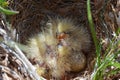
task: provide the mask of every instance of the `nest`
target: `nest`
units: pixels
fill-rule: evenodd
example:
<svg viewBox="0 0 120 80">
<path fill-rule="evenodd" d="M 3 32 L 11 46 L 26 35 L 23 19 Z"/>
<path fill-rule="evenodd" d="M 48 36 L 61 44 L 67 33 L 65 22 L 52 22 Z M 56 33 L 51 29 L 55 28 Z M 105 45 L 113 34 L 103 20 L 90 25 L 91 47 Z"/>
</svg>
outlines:
<svg viewBox="0 0 120 80">
<path fill-rule="evenodd" d="M 11 33 L 8 28 L 7 24 L 6 23 L 5 15 L 1 14 L 0 15 L 0 79 L 3 80 L 29 80 L 33 79 L 31 80 L 37 79 L 35 80 L 39 79 L 42 79 L 42 77 L 40 78 L 38 75 L 37 73 L 36 75 L 35 68 L 29 61 L 18 47 L 15 43 L 14 45 L 13 39 L 12 41 L 10 34 L 8 33 Z M 44 80 L 44 77 L 43 79 Z"/>
<path fill-rule="evenodd" d="M 47 0 L 12 0 L 8 6 L 14 10 L 19 11 L 20 13 L 13 16 L 10 19 L 12 26 L 12 28 L 16 30 L 16 33 L 14 39 L 15 40 L 18 42 L 23 43 L 25 44 L 28 39 L 35 34 L 39 33 L 41 30 L 41 26 L 44 26 L 47 21 L 47 16 L 56 16 L 69 17 L 74 19 L 83 26 L 87 27 L 90 32 L 87 16 L 86 0 L 51 0 L 53 1 Z M 117 16 L 117 12 L 115 11 L 117 7 L 117 1 L 119 0 L 94 0 L 92 1 L 91 2 L 92 12 L 94 23 L 95 28 L 98 39 L 104 39 L 109 38 L 110 40 L 113 36 L 113 33 L 117 31 L 118 27 L 117 21 L 116 20 Z M 13 49 L 5 44 L 0 43 L 0 60 L 1 58 L 0 64 L 0 68 L 1 78 L 4 80 L 10 79 L 17 80 L 30 80 L 34 78 L 30 76 L 28 69 L 25 69 L 23 62 L 17 57 L 14 55 L 18 53 Z M 92 71 L 93 59 L 95 55 L 93 54 L 89 54 L 88 57 L 89 58 L 87 63 L 89 64 L 87 67 L 86 71 L 90 71 L 86 74 L 89 75 L 89 72 Z M 1 23 L 0 22 L 1 28 L 2 29 L 3 29 L 7 32 L 11 32 Z M 83 72 L 85 76 L 85 74 L 87 72 Z M 92 52 L 94 53 L 94 48 Z M 1 20 L 3 20 L 2 18 L 1 16 Z M 9 36 L 11 35 L 6 35 Z M 90 59 L 89 57 L 90 55 Z M 11 73 L 12 71 L 12 75 Z"/>
</svg>

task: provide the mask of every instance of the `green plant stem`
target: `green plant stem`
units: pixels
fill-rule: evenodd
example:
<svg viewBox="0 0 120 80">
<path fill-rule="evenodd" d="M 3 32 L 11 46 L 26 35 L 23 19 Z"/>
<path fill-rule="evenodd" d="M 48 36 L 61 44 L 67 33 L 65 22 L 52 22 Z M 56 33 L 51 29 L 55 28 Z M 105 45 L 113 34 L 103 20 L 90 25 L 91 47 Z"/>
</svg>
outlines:
<svg viewBox="0 0 120 80">
<path fill-rule="evenodd" d="M 4 8 L 0 6 L 0 12 L 1 12 L 7 15 L 13 15 L 19 13 L 18 11 L 14 11 L 5 9 Z"/>
<path fill-rule="evenodd" d="M 91 11 L 90 4 L 90 0 L 87 0 L 87 13 L 88 17 L 89 25 L 92 35 L 93 40 L 95 45 L 97 57 L 98 58 L 97 61 L 98 59 L 98 64 L 97 65 L 101 64 L 100 63 L 99 59 L 100 55 L 100 50 L 101 52 L 100 48 L 101 48 L 99 44 L 98 45 L 98 41 L 96 35 L 96 31 L 95 30 L 93 21 Z"/>
<path fill-rule="evenodd" d="M 88 12 L 87 16 L 88 14 L 88 19 L 90 27 L 90 29 L 92 34 L 93 40 L 97 51 L 98 44 L 96 36 L 96 31 L 95 33 L 94 25 L 91 12 L 90 4 L 90 0 L 87 0 L 87 12 L 88 10 L 87 14 Z"/>
<path fill-rule="evenodd" d="M 94 70 L 95 71 L 98 71 L 96 72 L 95 72 L 94 76 L 93 74 L 93 80 L 96 80 L 98 75 L 99 74 L 101 74 L 100 71 L 96 69 L 100 66 L 100 60 L 101 62 L 100 58 L 101 46 L 102 45 L 98 44 L 98 41 L 96 35 L 96 31 L 95 30 L 93 21 L 92 16 L 90 4 L 90 0 L 87 0 L 87 13 L 89 25 L 91 32 L 93 40 L 95 47 L 96 51 L 97 59 Z M 98 72 L 99 72 L 98 74 L 97 72 Z"/>
</svg>

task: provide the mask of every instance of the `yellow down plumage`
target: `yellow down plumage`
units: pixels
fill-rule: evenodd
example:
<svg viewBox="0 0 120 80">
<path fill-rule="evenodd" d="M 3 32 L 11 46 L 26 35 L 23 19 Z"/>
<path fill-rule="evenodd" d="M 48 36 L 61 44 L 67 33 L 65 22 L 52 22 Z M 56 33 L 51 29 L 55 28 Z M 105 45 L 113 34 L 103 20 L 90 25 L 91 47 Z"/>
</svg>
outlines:
<svg viewBox="0 0 120 80">
<path fill-rule="evenodd" d="M 49 74 L 49 76 L 51 76 L 57 79 L 61 79 L 66 73 L 70 71 L 77 72 L 81 71 L 85 67 L 86 63 L 86 58 L 83 52 L 83 51 L 87 52 L 89 49 L 91 45 L 90 36 L 86 28 L 86 27 L 81 26 L 74 24 L 75 23 L 71 20 L 67 19 L 62 19 L 56 18 L 58 19 L 52 19 L 46 24 L 46 28 L 41 32 L 35 36 L 29 39 L 28 43 L 27 56 L 30 58 L 35 58 L 43 64 L 44 62 L 44 67 L 47 69 L 43 71 L 45 71 L 48 72 L 44 74 Z M 41 75 L 43 75 L 42 73 Z"/>
</svg>

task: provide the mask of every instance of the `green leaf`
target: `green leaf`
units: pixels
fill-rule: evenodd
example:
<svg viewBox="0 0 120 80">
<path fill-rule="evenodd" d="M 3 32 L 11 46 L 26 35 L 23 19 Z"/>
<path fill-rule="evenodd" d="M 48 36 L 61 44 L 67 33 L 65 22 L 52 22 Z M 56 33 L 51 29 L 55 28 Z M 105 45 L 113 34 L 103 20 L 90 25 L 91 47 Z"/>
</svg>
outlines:
<svg viewBox="0 0 120 80">
<path fill-rule="evenodd" d="M 110 65 L 120 69 L 120 63 L 116 62 L 111 62 L 111 64 Z"/>
<path fill-rule="evenodd" d="M 9 9 L 4 9 L 4 8 L 0 6 L 0 12 L 1 12 L 7 15 L 12 15 L 20 13 L 17 11 L 7 10 Z"/>
</svg>

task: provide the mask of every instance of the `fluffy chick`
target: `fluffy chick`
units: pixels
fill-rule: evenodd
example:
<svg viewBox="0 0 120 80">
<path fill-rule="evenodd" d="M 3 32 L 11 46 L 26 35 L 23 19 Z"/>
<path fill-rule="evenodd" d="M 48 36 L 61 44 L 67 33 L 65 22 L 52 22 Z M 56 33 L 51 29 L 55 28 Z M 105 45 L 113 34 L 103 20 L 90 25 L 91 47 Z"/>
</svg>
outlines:
<svg viewBox="0 0 120 80">
<path fill-rule="evenodd" d="M 49 72 L 46 73 L 48 73 L 53 77 L 57 79 L 61 79 L 65 74 L 65 72 L 73 71 L 74 72 L 78 72 L 82 70 L 85 66 L 86 62 L 86 58 L 83 52 L 84 51 L 88 51 L 91 45 L 90 37 L 89 33 L 88 33 L 86 28 L 75 24 L 73 23 L 75 22 L 69 19 L 62 19 L 58 18 L 56 19 L 50 19 L 50 20 L 46 25 L 46 29 L 45 29 L 40 33 L 33 37 L 29 39 L 28 43 L 27 56 L 30 58 L 34 58 L 39 61 L 39 64 L 45 64 L 42 66 L 46 67 L 46 69 L 49 69 Z M 45 69 L 43 70 L 47 71 Z"/>
</svg>

